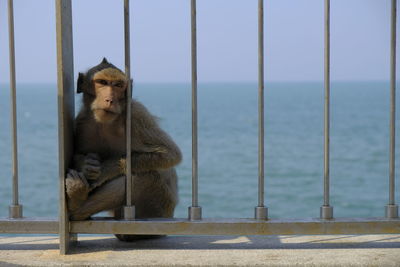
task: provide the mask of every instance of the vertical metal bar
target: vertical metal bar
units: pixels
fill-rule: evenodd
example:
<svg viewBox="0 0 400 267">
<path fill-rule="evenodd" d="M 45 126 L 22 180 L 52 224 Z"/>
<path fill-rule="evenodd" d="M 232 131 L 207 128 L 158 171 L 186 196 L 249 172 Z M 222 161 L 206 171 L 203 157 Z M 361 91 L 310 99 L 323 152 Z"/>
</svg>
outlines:
<svg viewBox="0 0 400 267">
<path fill-rule="evenodd" d="M 390 128 L 390 137 L 389 172 L 389 202 L 386 207 L 385 214 L 387 218 L 398 218 L 398 207 L 395 203 L 395 129 L 396 97 L 396 29 L 397 7 L 397 0 L 392 0 L 391 5 L 391 44 L 390 67 Z"/>
<path fill-rule="evenodd" d="M 198 140 L 197 117 L 197 40 L 196 11 L 196 0 L 191 0 L 191 58 L 192 80 L 192 205 L 189 209 L 189 220 L 201 220 L 201 208 L 198 204 Z"/>
<path fill-rule="evenodd" d="M 258 71 L 258 94 L 259 92 L 258 101 L 258 129 L 259 127 L 258 138 L 258 175 L 259 179 L 258 180 L 259 185 L 258 192 L 258 206 L 264 206 L 264 100 L 264 66 L 263 62 L 264 58 L 263 41 L 263 0 L 259 0 L 258 17 L 258 25 L 259 29 L 258 34 L 258 54 L 259 52 L 258 61 L 259 66 Z"/>
<path fill-rule="evenodd" d="M 10 84 L 11 106 L 11 114 L 12 148 L 12 180 L 13 198 L 12 203 L 9 207 L 9 218 L 22 218 L 22 205 L 19 205 L 18 182 L 18 157 L 17 134 L 17 123 L 16 100 L 16 86 L 15 63 L 15 56 L 14 33 L 14 27 L 13 4 L 13 0 L 8 0 L 8 15 L 9 37 L 9 50 L 10 72 Z"/>
<path fill-rule="evenodd" d="M 330 164 L 330 101 L 330 26 L 329 9 L 330 1 L 326 0 L 325 3 L 325 85 L 324 83 L 325 90 L 325 94 L 324 129 L 324 205 L 329 207 L 329 192 Z"/>
<path fill-rule="evenodd" d="M 65 180 L 66 172 L 73 154 L 73 132 L 74 110 L 74 104 L 73 49 L 72 18 L 72 11 L 71 0 L 56 0 L 56 22 L 57 44 L 57 54 L 58 98 L 58 120 L 59 142 L 59 169 L 60 191 L 59 216 L 60 254 L 67 254 L 70 242 L 75 237 L 69 233 L 69 224 L 66 200 L 65 191 Z"/>
<path fill-rule="evenodd" d="M 127 165 L 126 170 L 126 205 L 124 208 L 124 220 L 133 220 L 135 217 L 135 208 L 133 205 L 133 179 L 131 167 L 131 122 L 131 104 L 132 100 L 131 81 L 130 48 L 130 21 L 129 4 L 129 0 L 124 0 L 124 23 L 125 57 L 125 74 L 127 77 L 128 82 L 127 91 L 127 98 L 126 131 L 126 148 L 127 154 L 126 161 Z"/>
<path fill-rule="evenodd" d="M 255 219 L 267 219 L 268 215 L 268 211 L 266 207 L 264 207 L 264 11 L 263 0 L 259 0 L 258 3 L 258 125 L 259 129 L 258 136 L 258 205 L 255 209 Z"/>
<path fill-rule="evenodd" d="M 324 83 L 325 90 L 324 105 L 324 203 L 320 210 L 320 215 L 322 219 L 329 219 L 333 218 L 333 207 L 330 206 L 329 202 L 330 164 L 329 166 L 330 160 L 330 0 L 325 0 L 325 33 L 324 37 L 325 49 Z"/>
<path fill-rule="evenodd" d="M 192 206 L 198 206 L 198 140 L 197 117 L 197 42 L 196 38 L 197 33 L 196 24 L 196 0 L 191 0 L 191 36 L 192 52 L 191 56 L 192 62 L 192 186 Z"/>
</svg>

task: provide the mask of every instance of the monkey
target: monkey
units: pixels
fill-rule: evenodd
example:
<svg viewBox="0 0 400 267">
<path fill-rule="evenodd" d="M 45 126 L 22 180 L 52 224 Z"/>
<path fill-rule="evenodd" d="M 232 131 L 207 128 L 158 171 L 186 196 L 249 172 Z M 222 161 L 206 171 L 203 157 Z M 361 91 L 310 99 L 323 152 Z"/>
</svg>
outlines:
<svg viewBox="0 0 400 267">
<path fill-rule="evenodd" d="M 123 72 L 104 58 L 101 63 L 91 68 L 85 73 L 79 73 L 77 83 L 77 93 L 83 93 L 82 103 L 79 113 L 75 119 L 74 132 L 74 154 L 72 162 L 72 168 L 68 170 L 65 182 L 68 213 L 71 220 L 84 220 L 101 211 L 111 211 L 116 219 L 120 219 L 122 215 L 122 208 L 125 204 L 126 194 L 126 126 L 127 90 L 129 81 Z M 133 204 L 135 208 L 135 218 L 172 218 L 178 201 L 177 173 L 174 167 L 182 161 L 181 151 L 172 139 L 158 124 L 157 118 L 151 114 L 143 104 L 133 98 L 130 102 L 132 111 L 131 126 L 131 164 L 133 180 Z M 137 235 L 116 235 L 121 241 L 131 241 L 142 238 Z M 141 236 L 144 238 L 153 236 Z"/>
</svg>

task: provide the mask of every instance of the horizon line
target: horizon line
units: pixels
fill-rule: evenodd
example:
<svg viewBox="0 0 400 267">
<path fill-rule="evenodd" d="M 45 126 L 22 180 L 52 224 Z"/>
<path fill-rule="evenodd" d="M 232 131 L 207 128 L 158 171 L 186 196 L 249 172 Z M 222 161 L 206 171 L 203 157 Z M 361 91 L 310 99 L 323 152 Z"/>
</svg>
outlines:
<svg viewBox="0 0 400 267">
<path fill-rule="evenodd" d="M 264 85 L 271 83 L 324 83 L 324 80 L 272 80 L 268 81 L 264 81 Z M 333 80 L 331 79 L 330 83 L 347 83 L 358 82 L 356 83 L 363 82 L 372 82 L 370 83 L 379 82 L 390 82 L 390 78 L 386 79 L 376 79 L 366 80 L 362 79 L 358 80 Z M 223 83 L 228 84 L 240 84 L 249 83 L 256 84 L 259 82 L 256 80 L 248 80 L 246 81 L 198 81 L 197 84 L 210 84 L 212 83 L 219 84 Z M 135 82 L 134 80 L 134 85 L 137 84 L 191 84 L 191 81 L 143 81 Z M 17 80 L 17 84 L 24 84 L 22 85 L 31 84 L 43 84 L 50 85 L 57 84 L 57 81 L 28 81 L 18 82 Z M 9 82 L 0 82 L 0 85 L 9 85 Z"/>
</svg>

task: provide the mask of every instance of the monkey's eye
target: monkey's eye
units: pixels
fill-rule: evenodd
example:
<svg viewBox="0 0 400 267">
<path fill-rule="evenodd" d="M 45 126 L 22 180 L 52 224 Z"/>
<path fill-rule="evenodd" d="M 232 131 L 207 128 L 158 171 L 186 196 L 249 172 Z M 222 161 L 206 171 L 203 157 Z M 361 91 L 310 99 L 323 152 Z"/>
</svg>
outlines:
<svg viewBox="0 0 400 267">
<path fill-rule="evenodd" d="M 115 87 L 122 88 L 124 87 L 124 82 L 122 81 L 117 81 L 119 82 L 115 82 L 114 85 Z"/>
<path fill-rule="evenodd" d="M 108 82 L 106 80 L 100 79 L 98 79 L 94 81 L 96 82 L 94 83 L 98 83 L 102 85 L 108 85 Z"/>
</svg>

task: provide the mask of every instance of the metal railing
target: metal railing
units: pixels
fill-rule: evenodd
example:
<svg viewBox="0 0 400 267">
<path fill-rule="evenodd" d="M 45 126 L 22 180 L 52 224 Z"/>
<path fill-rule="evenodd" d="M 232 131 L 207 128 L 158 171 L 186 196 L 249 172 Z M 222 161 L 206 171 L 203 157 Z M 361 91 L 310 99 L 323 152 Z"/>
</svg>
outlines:
<svg viewBox="0 0 400 267">
<path fill-rule="evenodd" d="M 251 219 L 203 219 L 198 197 L 197 107 L 197 56 L 196 23 L 196 0 L 191 0 L 191 50 L 192 72 L 192 204 L 189 208 L 188 218 L 168 219 L 134 220 L 134 208 L 132 201 L 132 182 L 130 160 L 127 161 L 127 193 L 124 220 L 99 219 L 84 221 L 69 221 L 66 205 L 65 188 L 66 170 L 70 163 L 73 145 L 74 98 L 72 13 L 71 0 L 56 0 L 57 55 L 58 81 L 59 160 L 60 202 L 58 219 L 35 219 L 22 217 L 22 206 L 18 201 L 18 173 L 17 150 L 15 61 L 14 56 L 13 1 L 8 0 L 10 55 L 10 86 L 11 90 L 13 151 L 13 199 L 10 208 L 9 218 L 0 218 L 0 233 L 45 233 L 60 234 L 60 254 L 66 254 L 71 242 L 76 241 L 78 233 L 101 234 L 148 234 L 205 235 L 272 235 L 295 234 L 367 234 L 400 233 L 400 222 L 398 215 L 398 207 L 395 202 L 395 101 L 396 79 L 395 74 L 396 60 L 396 0 L 392 0 L 391 15 L 391 45 L 390 120 L 389 201 L 385 209 L 385 217 L 360 219 L 352 218 L 333 218 L 333 209 L 329 201 L 329 171 L 330 73 L 330 0 L 325 0 L 325 70 L 324 85 L 325 89 L 324 106 L 324 175 L 323 204 L 320 208 L 320 219 L 290 220 L 268 219 L 268 209 L 264 203 L 264 11 L 263 0 L 258 0 L 258 125 L 258 204 L 255 208 L 255 217 Z M 125 50 L 125 71 L 130 81 L 130 43 L 129 0 L 124 0 Z M 130 158 L 130 134 L 131 113 L 128 108 L 127 129 L 127 153 Z M 131 86 L 129 83 L 128 94 L 128 102 L 131 98 Z"/>
<path fill-rule="evenodd" d="M 14 33 L 14 27 L 13 4 L 13 0 L 8 0 L 8 15 L 9 37 L 9 51 L 10 73 L 10 82 L 11 108 L 11 113 L 12 121 L 11 119 L 12 139 L 12 177 L 13 199 L 12 203 L 9 208 L 9 218 L 22 218 L 22 205 L 19 205 L 18 182 L 18 160 L 17 153 L 18 149 L 17 142 L 17 121 L 16 114 L 17 114 L 16 107 L 16 86 L 15 63 L 15 56 Z"/>
<path fill-rule="evenodd" d="M 389 175 L 389 202 L 386 207 L 385 214 L 387 218 L 398 218 L 398 207 L 395 203 L 395 129 L 396 99 L 396 94 L 395 96 L 396 88 L 396 29 L 397 7 L 397 0 L 392 0 L 391 7 L 391 45 L 390 68 L 390 92 L 391 90 L 390 99 L 390 142 Z"/>
<path fill-rule="evenodd" d="M 135 217 L 135 207 L 131 204 L 133 204 L 133 194 L 132 196 L 133 188 L 133 180 L 131 162 L 131 124 L 131 104 L 132 98 L 131 83 L 132 82 L 128 82 L 127 93 L 127 103 L 126 136 L 126 145 L 127 157 L 126 164 L 127 162 L 126 171 L 126 205 L 124 208 L 124 220 L 133 220 Z M 125 48 L 125 71 L 128 81 L 131 81 L 130 70 L 130 27 L 129 4 L 129 0 L 124 0 L 124 26 Z"/>
</svg>

